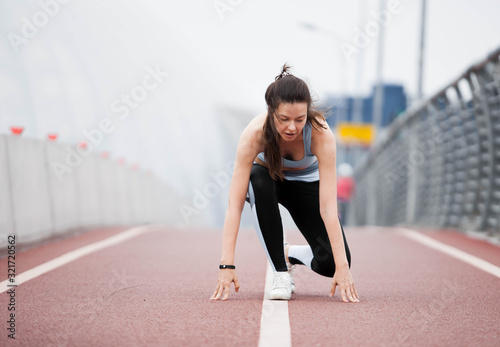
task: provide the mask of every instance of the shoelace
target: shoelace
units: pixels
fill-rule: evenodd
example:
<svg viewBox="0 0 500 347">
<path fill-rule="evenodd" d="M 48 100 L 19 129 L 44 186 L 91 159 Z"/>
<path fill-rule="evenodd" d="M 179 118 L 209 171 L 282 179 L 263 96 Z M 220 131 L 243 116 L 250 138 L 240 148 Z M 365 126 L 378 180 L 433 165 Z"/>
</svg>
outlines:
<svg viewBox="0 0 500 347">
<path fill-rule="evenodd" d="M 274 283 L 273 287 L 276 288 L 287 288 L 289 284 L 288 285 L 288 281 L 286 281 L 284 276 L 280 275 L 281 276 L 275 276 L 274 279 Z"/>
</svg>

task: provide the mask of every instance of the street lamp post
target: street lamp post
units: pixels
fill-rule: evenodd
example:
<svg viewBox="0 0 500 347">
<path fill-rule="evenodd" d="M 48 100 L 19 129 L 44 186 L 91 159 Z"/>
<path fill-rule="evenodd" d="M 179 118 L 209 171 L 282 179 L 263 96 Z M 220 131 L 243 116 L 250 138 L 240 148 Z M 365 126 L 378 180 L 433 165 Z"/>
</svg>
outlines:
<svg viewBox="0 0 500 347">
<path fill-rule="evenodd" d="M 425 40 L 425 36 L 426 14 L 426 0 L 422 0 L 421 15 L 420 41 L 419 59 L 418 74 L 418 78 L 417 99 L 421 99 L 423 95 L 423 70 L 424 60 Z"/>
<path fill-rule="evenodd" d="M 375 127 L 375 144 L 377 139 L 379 139 L 380 133 L 382 126 L 383 102 L 384 95 L 383 84 L 383 73 L 384 51 L 384 27 L 382 24 L 380 27 L 380 31 L 377 42 L 377 55 L 376 78 L 376 87 L 373 105 L 373 123 Z M 379 7 L 381 12 L 384 11 L 386 0 L 379 0 Z"/>
</svg>

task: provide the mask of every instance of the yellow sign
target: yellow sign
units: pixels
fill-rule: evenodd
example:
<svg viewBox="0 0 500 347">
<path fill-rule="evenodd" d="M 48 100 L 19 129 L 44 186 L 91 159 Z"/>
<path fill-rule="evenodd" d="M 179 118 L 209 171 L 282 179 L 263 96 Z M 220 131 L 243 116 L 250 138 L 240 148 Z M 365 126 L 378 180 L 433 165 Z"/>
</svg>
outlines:
<svg viewBox="0 0 500 347">
<path fill-rule="evenodd" d="M 373 142 L 374 138 L 375 127 L 370 123 L 356 123 L 340 122 L 337 126 L 337 137 L 340 143 L 345 144 L 352 144 L 369 145 Z"/>
</svg>

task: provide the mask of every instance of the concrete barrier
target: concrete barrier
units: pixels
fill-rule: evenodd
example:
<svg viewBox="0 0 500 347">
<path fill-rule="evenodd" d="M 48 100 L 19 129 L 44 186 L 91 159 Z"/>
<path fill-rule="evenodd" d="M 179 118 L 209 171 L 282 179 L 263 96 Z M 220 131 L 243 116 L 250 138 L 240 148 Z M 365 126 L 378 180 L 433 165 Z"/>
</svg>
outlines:
<svg viewBox="0 0 500 347">
<path fill-rule="evenodd" d="M 5 235 L 14 230 L 14 222 L 10 189 L 11 190 L 10 176 L 8 173 L 9 168 L 8 165 L 9 164 L 7 148 L 7 137 L 3 135 L 0 139 L 0 225 L 1 241 L 0 246 L 5 247 L 6 237 Z"/>
<path fill-rule="evenodd" d="M 134 225 L 148 223 L 161 223 L 174 224 L 182 222 L 176 208 L 180 200 L 179 196 L 166 184 L 138 169 L 133 169 L 126 165 L 121 165 L 96 153 L 81 156 L 81 161 L 75 160 L 69 166 L 67 159 L 69 151 L 77 151 L 75 147 L 15 136 L 0 135 L 0 252 L 6 252 L 8 235 L 16 235 L 16 245 L 21 246 L 36 243 L 54 236 L 92 227 L 119 225 Z"/>
<path fill-rule="evenodd" d="M 58 179 L 55 174 L 50 174 L 51 170 L 50 165 L 53 161 L 65 155 L 63 147 L 54 143 L 45 143 L 47 159 L 46 162 L 48 166 L 46 168 L 48 173 L 51 196 L 51 201 L 54 217 L 54 233 L 63 233 L 67 230 L 72 229 L 77 229 L 80 225 L 80 221 L 77 197 L 77 184 L 76 175 L 69 174 L 64 176 L 62 180 Z"/>
<path fill-rule="evenodd" d="M 53 231 L 54 226 L 53 221 L 53 212 L 51 208 L 51 203 L 46 166 L 46 157 L 43 143 L 33 139 L 25 139 L 18 137 L 7 137 L 6 142 L 9 162 L 7 166 L 9 168 L 11 191 L 10 189 L 11 197 L 7 197 L 12 201 L 13 207 L 13 213 L 12 215 L 15 232 L 18 236 L 19 240 L 29 243 L 38 239 L 48 237 Z"/>
</svg>

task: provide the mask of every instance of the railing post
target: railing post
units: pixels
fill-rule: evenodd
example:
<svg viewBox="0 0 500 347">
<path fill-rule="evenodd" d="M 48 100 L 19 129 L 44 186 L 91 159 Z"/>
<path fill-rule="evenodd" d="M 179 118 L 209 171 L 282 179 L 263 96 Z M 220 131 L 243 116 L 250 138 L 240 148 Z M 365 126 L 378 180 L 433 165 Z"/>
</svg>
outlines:
<svg viewBox="0 0 500 347">
<path fill-rule="evenodd" d="M 408 150 L 409 156 L 407 192 L 406 201 L 407 206 L 406 211 L 406 224 L 410 225 L 415 222 L 415 213 L 417 201 L 419 179 L 417 163 L 412 162 L 412 155 L 417 153 L 418 139 L 418 123 L 414 121 L 410 123 L 408 140 L 409 146 Z"/>
</svg>

